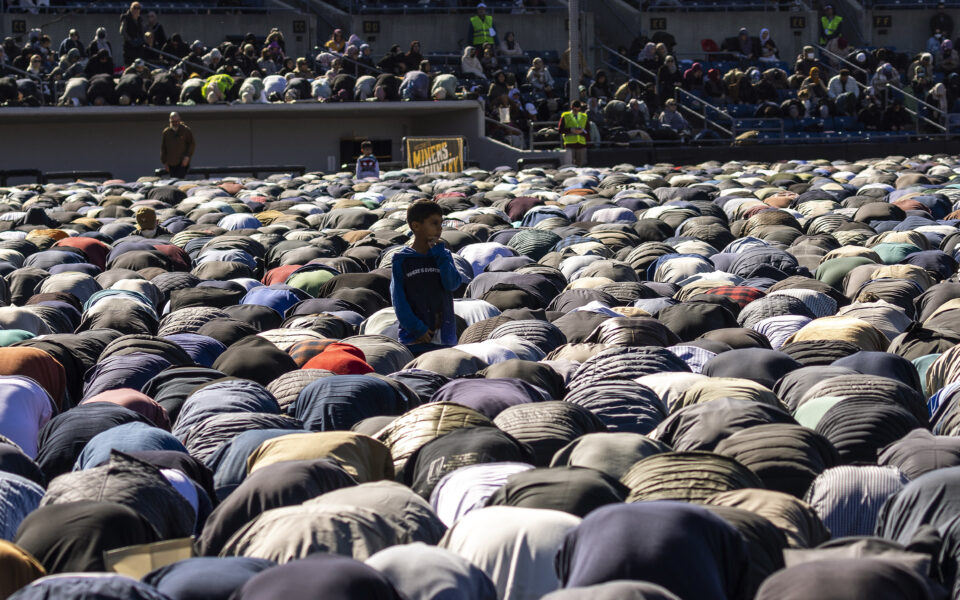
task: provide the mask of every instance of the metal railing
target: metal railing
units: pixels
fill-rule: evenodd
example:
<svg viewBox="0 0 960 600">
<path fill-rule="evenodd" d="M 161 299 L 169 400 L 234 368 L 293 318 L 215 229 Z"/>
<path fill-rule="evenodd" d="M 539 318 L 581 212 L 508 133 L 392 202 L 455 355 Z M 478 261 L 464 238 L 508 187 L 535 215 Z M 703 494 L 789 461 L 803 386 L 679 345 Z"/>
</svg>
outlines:
<svg viewBox="0 0 960 600">
<path fill-rule="evenodd" d="M 196 167 L 191 166 L 186 176 L 195 175 L 207 176 L 218 175 L 249 174 L 255 178 L 259 177 L 260 173 L 294 173 L 298 175 L 303 175 L 306 171 L 306 167 L 298 165 L 251 165 L 247 166 Z M 168 174 L 164 168 L 159 168 L 154 171 L 155 176 L 162 177 Z"/>
<path fill-rule="evenodd" d="M 187 57 L 180 58 L 174 55 L 152 47 L 147 48 L 148 49 L 158 55 L 172 60 L 175 64 L 170 68 L 175 68 L 184 63 L 184 61 Z M 197 70 L 205 72 L 209 74 L 215 74 L 216 71 L 204 65 L 198 65 L 190 62 L 190 68 L 195 71 Z"/>
<path fill-rule="evenodd" d="M 677 86 L 674 91 L 674 96 L 688 97 L 703 107 L 703 112 L 699 113 L 682 103 L 678 103 L 678 107 L 702 120 L 706 124 L 712 125 L 714 129 L 735 137 L 735 128 L 733 128 L 733 118 L 726 110 L 703 99 Z M 601 48 L 610 55 L 625 62 L 629 65 L 638 68 L 642 72 L 657 79 L 654 73 L 605 45 L 601 44 Z M 731 128 L 726 127 L 708 115 L 708 109 L 730 120 Z M 607 68 L 627 76 L 631 77 L 630 73 L 625 72 L 611 61 L 605 59 L 604 63 Z"/>
<path fill-rule="evenodd" d="M 524 136 L 523 131 L 509 123 L 504 123 L 488 116 L 484 116 L 485 124 L 495 128 L 505 129 L 507 131 L 514 137 L 519 137 L 522 141 L 519 147 L 511 143 L 510 145 L 522 149 L 526 149 L 523 144 Z M 487 137 L 491 137 L 488 134 Z"/>
<path fill-rule="evenodd" d="M 819 50 L 822 55 L 826 55 L 846 65 L 856 71 L 866 76 L 869 76 L 869 71 L 850 61 L 846 58 L 839 55 L 820 45 L 814 44 L 815 47 Z M 827 65 L 832 70 L 837 70 L 831 63 Z"/>
<path fill-rule="evenodd" d="M 599 47 L 604 51 L 638 70 L 645 75 L 655 81 L 657 80 L 657 74 L 629 58 L 621 54 L 617 51 L 600 42 Z M 631 78 L 635 78 L 632 73 L 625 73 L 621 68 L 616 68 L 617 71 Z M 606 59 L 604 62 L 609 66 L 616 66 Z"/>
</svg>

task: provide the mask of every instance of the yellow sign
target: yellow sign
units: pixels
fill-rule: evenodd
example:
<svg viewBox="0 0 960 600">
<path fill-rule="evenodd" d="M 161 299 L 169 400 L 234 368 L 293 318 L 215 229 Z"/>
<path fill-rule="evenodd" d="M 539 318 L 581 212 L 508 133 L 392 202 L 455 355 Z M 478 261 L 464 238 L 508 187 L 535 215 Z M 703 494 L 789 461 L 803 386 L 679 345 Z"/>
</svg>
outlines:
<svg viewBox="0 0 960 600">
<path fill-rule="evenodd" d="M 464 167 L 464 159 L 463 155 L 464 141 L 462 137 L 439 137 L 427 138 L 410 137 L 405 138 L 407 167 L 418 169 L 426 173 L 441 172 L 461 172 Z"/>
</svg>

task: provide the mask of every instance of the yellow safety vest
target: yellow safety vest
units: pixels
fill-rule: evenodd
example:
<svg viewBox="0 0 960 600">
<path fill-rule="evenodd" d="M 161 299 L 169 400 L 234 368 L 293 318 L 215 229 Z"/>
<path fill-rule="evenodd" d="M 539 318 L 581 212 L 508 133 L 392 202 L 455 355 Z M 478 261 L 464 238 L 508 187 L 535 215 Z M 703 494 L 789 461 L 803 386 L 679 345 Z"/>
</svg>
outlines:
<svg viewBox="0 0 960 600">
<path fill-rule="evenodd" d="M 567 129 L 580 129 L 585 130 L 588 118 L 585 112 L 582 111 L 575 115 L 572 111 L 563 112 L 561 117 Z M 563 139 L 564 145 L 577 144 L 586 145 L 586 137 L 582 134 L 564 134 Z"/>
<path fill-rule="evenodd" d="M 479 47 L 486 43 L 493 43 L 494 39 L 490 34 L 490 30 L 493 26 L 493 21 L 492 16 L 486 14 L 482 20 L 478 15 L 473 15 L 470 20 L 473 31 L 472 46 Z"/>
<path fill-rule="evenodd" d="M 838 30 L 843 19 L 840 15 L 835 15 L 832 19 L 828 20 L 826 16 L 821 16 L 821 24 L 823 32 L 826 36 L 831 36 Z M 826 37 L 820 36 L 820 44 L 825 45 L 828 41 Z"/>
</svg>

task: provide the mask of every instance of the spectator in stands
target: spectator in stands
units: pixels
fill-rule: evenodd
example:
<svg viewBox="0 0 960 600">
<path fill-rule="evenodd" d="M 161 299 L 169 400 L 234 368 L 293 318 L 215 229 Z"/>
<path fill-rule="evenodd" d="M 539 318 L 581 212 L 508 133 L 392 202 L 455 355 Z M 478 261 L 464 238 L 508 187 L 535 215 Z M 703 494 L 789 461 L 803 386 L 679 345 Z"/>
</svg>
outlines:
<svg viewBox="0 0 960 600">
<path fill-rule="evenodd" d="M 499 61 L 496 55 L 493 43 L 488 43 L 483 46 L 480 58 L 481 65 L 485 74 L 489 78 L 500 69 Z"/>
<path fill-rule="evenodd" d="M 880 103 L 884 107 L 888 106 L 893 96 L 889 86 L 900 88 L 900 80 L 899 75 L 894 67 L 888 62 L 878 66 L 870 84 L 874 96 Z"/>
<path fill-rule="evenodd" d="M 829 93 L 826 86 L 820 76 L 820 71 L 819 67 L 814 67 L 810 69 L 808 77 L 801 84 L 801 90 L 807 90 L 810 94 L 813 100 L 820 102 L 829 97 Z"/>
<path fill-rule="evenodd" d="M 346 46 L 346 39 L 343 30 L 338 28 L 334 30 L 331 37 L 324 45 L 329 51 L 339 54 L 344 53 Z"/>
<path fill-rule="evenodd" d="M 945 2 L 938 2 L 937 7 L 938 12 L 933 15 L 930 20 L 930 27 L 931 33 L 941 32 L 946 39 L 952 39 L 952 35 L 954 26 L 952 17 L 945 12 Z"/>
<path fill-rule="evenodd" d="M 205 71 L 204 52 L 205 48 L 203 44 L 200 40 L 196 40 L 191 44 L 189 53 L 183 57 L 180 64 L 184 71 L 188 73 L 201 72 Z"/>
<path fill-rule="evenodd" d="M 823 13 L 819 20 L 819 25 L 820 33 L 819 42 L 821 46 L 828 46 L 828 44 L 841 36 L 841 26 L 843 18 L 835 13 L 834 7 L 830 4 L 823 6 Z"/>
<path fill-rule="evenodd" d="M 761 73 L 759 68 L 753 67 L 749 72 L 756 102 L 777 107 L 776 113 L 779 113 L 779 97 L 776 87 L 774 83 L 777 69 L 769 69 Z"/>
<path fill-rule="evenodd" d="M 856 116 L 857 123 L 860 123 L 865 130 L 880 130 L 883 124 L 883 112 L 872 92 L 872 88 L 866 88 L 863 92 L 861 98 L 861 107 Z"/>
<path fill-rule="evenodd" d="M 179 70 L 174 69 L 170 70 L 158 70 L 153 73 L 153 78 L 147 92 L 149 102 L 154 105 L 161 105 L 174 104 L 178 101 L 180 92 Z"/>
<path fill-rule="evenodd" d="M 574 100 L 570 106 L 570 110 L 562 113 L 558 125 L 558 129 L 562 137 L 564 146 L 570 153 L 572 163 L 577 166 L 584 166 L 587 161 L 587 142 L 589 141 L 588 116 L 583 110 L 583 104 L 578 100 Z"/>
<path fill-rule="evenodd" d="M 461 58 L 461 72 L 464 77 L 479 79 L 485 79 L 482 65 L 476 55 L 476 48 L 472 46 L 467 46 Z"/>
<path fill-rule="evenodd" d="M 80 77 L 75 77 L 68 80 L 65 86 L 64 91 L 57 103 L 58 106 L 83 106 L 87 104 L 87 88 L 89 84 L 86 78 Z"/>
<path fill-rule="evenodd" d="M 762 28 L 760 34 L 759 40 L 760 46 L 758 60 L 764 62 L 780 62 L 779 53 L 776 44 L 772 38 L 768 28 Z"/>
<path fill-rule="evenodd" d="M 688 91 L 693 92 L 702 92 L 704 87 L 704 76 L 702 64 L 696 61 L 691 67 L 684 72 L 683 77 L 683 88 Z"/>
<path fill-rule="evenodd" d="M 285 40 L 281 31 L 277 28 L 272 28 L 265 41 L 265 45 L 273 50 L 273 54 L 272 55 L 275 61 L 279 57 L 285 56 L 286 52 Z"/>
<path fill-rule="evenodd" d="M 412 70 L 416 70 L 423 60 L 423 56 L 421 52 L 421 45 L 419 41 L 414 40 L 410 44 L 408 52 L 405 53 L 403 57 L 403 61 L 408 71 Z"/>
<path fill-rule="evenodd" d="M 960 54 L 954 49 L 954 45 L 951 40 L 947 39 L 942 42 L 940 49 L 937 53 L 936 58 L 936 70 L 948 74 L 960 71 Z"/>
<path fill-rule="evenodd" d="M 487 88 L 487 100 L 494 102 L 500 99 L 500 96 L 506 96 L 510 91 L 510 84 L 507 83 L 507 74 L 502 71 L 496 71 L 490 81 L 490 87 Z"/>
<path fill-rule="evenodd" d="M 743 64 L 752 62 L 758 58 L 760 54 L 760 43 L 757 38 L 750 36 L 747 28 L 741 28 L 739 31 L 732 48 L 737 59 Z"/>
<path fill-rule="evenodd" d="M 86 52 L 86 56 L 92 59 L 96 55 L 103 50 L 107 50 L 108 56 L 112 56 L 112 45 L 106 38 L 107 33 L 105 28 L 99 27 L 96 31 L 94 38 L 88 46 Z"/>
<path fill-rule="evenodd" d="M 531 65 L 526 75 L 526 81 L 534 90 L 542 92 L 550 97 L 553 91 L 554 81 L 549 71 L 540 57 L 537 57 L 532 60 Z"/>
<path fill-rule="evenodd" d="M 404 56 L 400 49 L 399 45 L 393 45 L 387 54 L 377 63 L 377 67 L 384 72 L 395 74 L 401 74 L 406 72 L 404 61 Z"/>
<path fill-rule="evenodd" d="M 143 36 L 144 30 L 141 17 L 141 12 L 142 8 L 139 2 L 133 1 L 126 12 L 121 16 L 120 23 L 120 32 L 123 43 L 123 64 L 127 65 L 131 63 L 142 54 L 141 49 L 143 45 Z"/>
<path fill-rule="evenodd" d="M 808 75 L 810 69 L 819 65 L 813 46 L 804 46 L 794 65 L 794 74 L 802 77 L 793 85 L 794 89 L 798 88 L 803 79 Z"/>
<path fill-rule="evenodd" d="M 376 72 L 376 67 L 373 62 L 372 57 L 372 50 L 369 44 L 362 44 L 359 48 L 360 51 L 358 61 L 362 66 L 361 74 L 374 75 Z"/>
<path fill-rule="evenodd" d="M 161 51 L 174 56 L 180 59 L 189 54 L 190 50 L 184 42 L 180 33 L 173 33 L 164 45 L 161 46 Z"/>
<path fill-rule="evenodd" d="M 146 81 L 144 75 L 150 74 L 145 70 L 142 59 L 135 59 L 133 68 L 126 70 L 117 82 L 116 91 L 118 98 L 118 103 L 122 105 L 141 104 L 147 101 Z"/>
<path fill-rule="evenodd" d="M 854 115 L 859 97 L 859 87 L 847 69 L 841 69 L 839 74 L 830 79 L 828 87 L 828 95 L 836 108 L 837 113 L 841 115 Z"/>
<path fill-rule="evenodd" d="M 440 73 L 434 77 L 431 89 L 431 98 L 435 100 L 457 100 L 456 92 L 458 81 L 455 75 L 447 73 Z"/>
<path fill-rule="evenodd" d="M 221 65 L 222 55 L 219 49 L 213 48 L 206 54 L 202 58 L 203 65 L 215 72 Z"/>
<path fill-rule="evenodd" d="M 85 74 L 89 80 L 94 76 L 100 74 L 104 74 L 112 76 L 114 69 L 114 65 L 108 50 L 100 50 L 96 55 L 89 60 L 85 68 Z"/>
<path fill-rule="evenodd" d="M 960 112 L 960 73 L 953 72 L 945 77 L 944 82 L 947 90 L 949 109 L 949 113 Z"/>
<path fill-rule="evenodd" d="M 668 98 L 672 98 L 674 94 L 674 88 L 681 83 L 682 76 L 678 69 L 674 56 L 667 56 L 664 63 L 657 72 L 657 92 L 662 102 Z"/>
<path fill-rule="evenodd" d="M 660 116 L 660 124 L 673 130 L 683 139 L 688 138 L 691 132 L 689 123 L 686 120 L 680 113 L 678 109 L 676 99 L 670 98 L 665 102 L 663 111 Z"/>
<path fill-rule="evenodd" d="M 164 28 L 159 22 L 157 12 L 151 11 L 146 14 L 146 20 L 144 24 L 144 34 L 148 33 L 152 34 L 154 46 L 158 48 L 162 47 L 167 42 L 167 37 Z"/>
<path fill-rule="evenodd" d="M 429 62 L 425 60 L 420 62 L 419 69 L 407 71 L 400 85 L 399 92 L 402 100 L 415 101 L 420 101 L 429 100 L 430 96 L 430 78 L 428 74 L 430 67 Z"/>
<path fill-rule="evenodd" d="M 83 66 L 81 59 L 80 49 L 76 48 L 71 48 L 61 59 L 57 68 L 59 77 L 65 81 L 74 77 L 82 77 L 84 74 Z"/>
<path fill-rule="evenodd" d="M 655 72 L 660 66 L 657 59 L 656 45 L 652 42 L 647 42 L 637 57 L 637 62 L 643 67 L 648 70 Z"/>
<path fill-rule="evenodd" d="M 379 101 L 396 101 L 400 100 L 399 91 L 399 87 L 401 82 L 400 78 L 395 75 L 388 73 L 378 75 L 374 90 L 374 96 Z"/>
<path fill-rule="evenodd" d="M 947 93 L 947 89 L 944 82 L 934 84 L 923 100 L 934 108 L 927 113 L 927 118 L 942 125 L 947 125 L 947 117 L 949 110 L 949 102 Z"/>
<path fill-rule="evenodd" d="M 494 25 L 492 16 L 486 13 L 487 5 L 481 1 L 476 8 L 476 13 L 470 17 L 467 37 L 468 45 L 478 48 L 482 48 L 485 43 L 496 44 L 496 31 Z"/>
<path fill-rule="evenodd" d="M 265 77 L 278 74 L 279 70 L 277 64 L 270 56 L 271 52 L 269 48 L 263 48 L 260 57 L 257 61 L 257 68 L 261 75 Z"/>
<path fill-rule="evenodd" d="M 63 56 L 67 54 L 70 49 L 77 49 L 79 52 L 82 59 L 85 55 L 85 50 L 84 46 L 80 40 L 79 35 L 76 29 L 70 29 L 68 36 L 61 41 L 58 50 L 58 55 Z"/>
<path fill-rule="evenodd" d="M 935 82 L 932 71 L 921 64 L 914 66 L 913 76 L 910 81 L 912 90 L 912 94 L 918 97 L 923 97 L 933 86 Z"/>
<path fill-rule="evenodd" d="M 643 88 L 640 82 L 636 79 L 630 79 L 619 87 L 614 94 L 614 98 L 625 103 L 629 103 L 630 100 L 642 98 Z"/>
<path fill-rule="evenodd" d="M 499 45 L 499 52 L 501 56 L 512 58 L 517 58 L 522 57 L 524 53 L 520 46 L 516 41 L 514 32 L 506 32 Z"/>
<path fill-rule="evenodd" d="M 25 70 L 29 76 L 42 79 L 47 75 L 46 71 L 44 69 L 43 60 L 40 54 L 34 54 L 30 59 L 28 67 Z"/>
<path fill-rule="evenodd" d="M 721 73 L 717 68 L 712 68 L 707 71 L 707 76 L 704 82 L 704 92 L 709 102 L 716 104 L 721 104 L 726 103 L 727 97 L 726 88 L 722 80 Z"/>
<path fill-rule="evenodd" d="M 207 78 L 201 91 L 204 99 L 210 104 L 228 101 L 228 94 L 235 82 L 233 78 L 226 74 L 214 74 Z"/>
<path fill-rule="evenodd" d="M 886 131 L 905 131 L 912 130 L 914 126 L 911 116 L 904 108 L 902 99 L 895 97 L 883 113 L 881 128 Z"/>
<path fill-rule="evenodd" d="M 116 104 L 116 96 L 115 85 L 112 74 L 100 73 L 89 78 L 89 84 L 87 90 L 87 97 L 89 102 L 93 105 L 99 106 Z"/>
<path fill-rule="evenodd" d="M 614 96 L 614 91 L 605 71 L 598 68 L 595 79 L 589 88 L 588 95 L 592 98 L 598 98 L 607 99 Z"/>
</svg>

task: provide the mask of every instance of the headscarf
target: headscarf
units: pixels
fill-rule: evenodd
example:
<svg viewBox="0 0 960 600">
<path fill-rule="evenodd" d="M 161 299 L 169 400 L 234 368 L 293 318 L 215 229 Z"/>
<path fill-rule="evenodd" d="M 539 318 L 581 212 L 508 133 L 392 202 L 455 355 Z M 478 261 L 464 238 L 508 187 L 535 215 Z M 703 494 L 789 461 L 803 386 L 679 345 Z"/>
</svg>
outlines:
<svg viewBox="0 0 960 600">
<path fill-rule="evenodd" d="M 820 71 L 818 67 L 811 67 L 809 71 L 809 76 L 814 83 L 818 83 L 820 80 Z"/>
<path fill-rule="evenodd" d="M 142 206 L 136 210 L 136 219 L 138 231 L 154 231 L 157 227 L 157 217 L 154 209 L 146 206 Z"/>
</svg>

